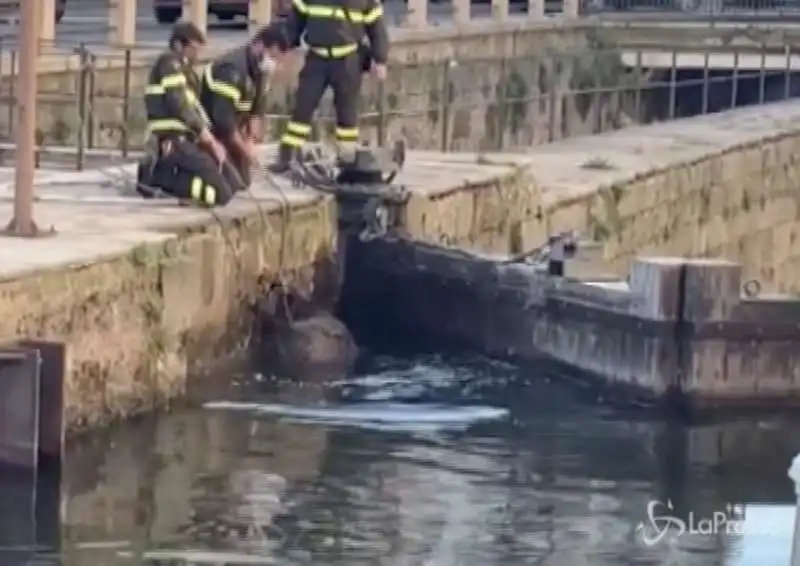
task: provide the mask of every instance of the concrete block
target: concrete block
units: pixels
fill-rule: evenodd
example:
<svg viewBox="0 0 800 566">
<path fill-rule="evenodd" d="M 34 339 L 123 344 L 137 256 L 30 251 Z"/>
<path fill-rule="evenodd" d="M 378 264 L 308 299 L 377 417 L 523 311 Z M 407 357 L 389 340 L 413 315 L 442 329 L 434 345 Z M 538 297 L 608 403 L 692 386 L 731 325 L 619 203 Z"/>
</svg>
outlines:
<svg viewBox="0 0 800 566">
<path fill-rule="evenodd" d="M 634 310 L 631 314 L 648 320 L 659 321 L 677 320 L 680 316 L 680 304 L 682 288 L 682 275 L 685 262 L 683 258 L 654 257 L 650 258 L 639 258 L 634 261 L 630 273 L 630 290 L 635 298 L 635 305 Z"/>
<path fill-rule="evenodd" d="M 716 259 L 688 259 L 685 264 L 685 294 L 683 314 L 685 320 L 694 322 L 709 321 L 724 321 L 729 319 L 733 311 L 741 303 L 742 267 L 739 263 L 726 260 Z"/>
</svg>

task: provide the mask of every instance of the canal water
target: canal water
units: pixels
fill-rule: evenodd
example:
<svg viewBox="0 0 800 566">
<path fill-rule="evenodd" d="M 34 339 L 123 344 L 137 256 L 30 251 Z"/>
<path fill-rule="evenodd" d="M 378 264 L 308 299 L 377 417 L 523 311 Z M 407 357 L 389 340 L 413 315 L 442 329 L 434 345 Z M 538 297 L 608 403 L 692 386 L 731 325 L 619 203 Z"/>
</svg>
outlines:
<svg viewBox="0 0 800 566">
<path fill-rule="evenodd" d="M 800 424 L 779 416 L 682 425 L 610 409 L 588 390 L 562 380 L 479 359 L 373 357 L 344 383 L 294 385 L 244 371 L 232 376 L 234 386 L 193 394 L 192 407 L 120 427 L 70 445 L 59 505 L 42 506 L 47 496 L 40 496 L 36 537 L 40 545 L 59 545 L 59 549 L 43 549 L 32 564 L 108 565 L 149 564 L 214 564 L 463 566 L 624 566 L 632 565 L 753 566 L 788 564 L 793 512 L 793 492 L 785 472 L 791 458 L 800 448 Z M 25 547 L 31 502 L 6 480 L 0 498 L 2 545 Z"/>
</svg>

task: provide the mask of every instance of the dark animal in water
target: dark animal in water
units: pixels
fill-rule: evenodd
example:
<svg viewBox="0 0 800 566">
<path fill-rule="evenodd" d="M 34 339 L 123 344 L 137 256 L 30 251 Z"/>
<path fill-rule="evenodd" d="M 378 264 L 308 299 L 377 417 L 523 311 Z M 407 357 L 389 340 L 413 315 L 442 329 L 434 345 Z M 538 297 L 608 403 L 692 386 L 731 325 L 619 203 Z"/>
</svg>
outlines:
<svg viewBox="0 0 800 566">
<path fill-rule="evenodd" d="M 257 304 L 256 360 L 258 365 L 268 368 L 270 372 L 282 377 L 301 379 L 338 379 L 352 371 L 358 354 L 358 349 L 351 334 L 345 325 L 330 312 L 295 293 L 288 292 L 279 285 L 274 285 Z"/>
</svg>

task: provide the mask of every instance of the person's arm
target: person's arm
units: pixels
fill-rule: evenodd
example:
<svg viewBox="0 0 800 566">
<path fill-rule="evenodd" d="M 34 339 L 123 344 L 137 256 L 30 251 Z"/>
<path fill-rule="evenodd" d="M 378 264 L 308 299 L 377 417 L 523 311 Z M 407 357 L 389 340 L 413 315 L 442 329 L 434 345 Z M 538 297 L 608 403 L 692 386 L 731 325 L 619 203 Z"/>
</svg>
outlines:
<svg viewBox="0 0 800 566">
<path fill-rule="evenodd" d="M 260 73 L 255 82 L 256 86 L 253 104 L 252 106 L 248 128 L 251 139 L 259 141 L 263 139 L 264 133 L 264 120 L 266 113 L 266 98 L 268 77 L 266 72 Z"/>
<path fill-rule="evenodd" d="M 239 71 L 231 64 L 216 65 L 211 69 L 207 78 L 207 82 L 210 89 L 215 95 L 210 113 L 210 118 L 218 135 L 246 155 L 250 152 L 248 146 L 237 126 L 237 105 L 241 100 L 241 92 L 239 85 L 241 78 Z"/>
<path fill-rule="evenodd" d="M 294 47 L 299 47 L 301 44 L 301 40 L 306 27 L 309 10 L 308 6 L 304 0 L 291 0 L 291 8 L 286 15 L 283 24 L 286 26 L 289 43 Z"/>
<path fill-rule="evenodd" d="M 167 112 L 182 122 L 192 131 L 200 135 L 208 126 L 193 106 L 189 103 L 190 99 L 188 91 L 189 86 L 180 61 L 176 58 L 164 57 L 161 61 L 158 72 L 161 78 L 159 87 L 163 88 L 163 99 Z"/>
<path fill-rule="evenodd" d="M 369 40 L 372 53 L 373 61 L 378 64 L 383 65 L 387 63 L 389 56 L 389 36 L 387 26 L 385 22 L 383 6 L 379 0 L 367 0 L 367 7 L 364 11 L 364 18 L 365 32 Z"/>
</svg>

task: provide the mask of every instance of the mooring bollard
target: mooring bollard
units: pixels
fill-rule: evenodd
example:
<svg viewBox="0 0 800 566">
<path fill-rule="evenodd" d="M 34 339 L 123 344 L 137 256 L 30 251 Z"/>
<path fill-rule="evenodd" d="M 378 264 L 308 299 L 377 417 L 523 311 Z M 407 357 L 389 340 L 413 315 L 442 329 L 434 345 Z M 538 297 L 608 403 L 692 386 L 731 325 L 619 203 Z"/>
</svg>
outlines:
<svg viewBox="0 0 800 566">
<path fill-rule="evenodd" d="M 800 566 L 800 453 L 793 460 L 788 472 L 789 478 L 794 482 L 794 486 L 796 498 L 796 502 L 795 523 L 793 533 L 792 548 L 790 562 L 790 566 Z"/>
</svg>

